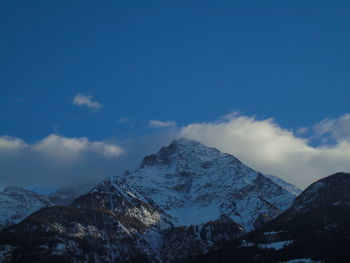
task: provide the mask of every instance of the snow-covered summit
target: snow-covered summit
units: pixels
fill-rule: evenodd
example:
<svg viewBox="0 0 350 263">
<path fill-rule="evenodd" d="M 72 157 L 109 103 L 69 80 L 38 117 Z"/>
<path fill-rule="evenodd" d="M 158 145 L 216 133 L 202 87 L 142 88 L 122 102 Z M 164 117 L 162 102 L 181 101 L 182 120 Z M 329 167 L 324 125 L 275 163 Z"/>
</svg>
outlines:
<svg viewBox="0 0 350 263">
<path fill-rule="evenodd" d="M 199 165 L 203 165 L 205 170 L 208 165 L 209 167 L 210 163 L 204 164 L 207 160 L 209 162 L 219 158 L 227 158 L 231 159 L 226 161 L 240 162 L 238 159 L 228 154 L 223 153 L 216 149 L 205 146 L 197 141 L 181 138 L 174 141 L 170 145 L 161 148 L 157 154 L 153 154 L 145 157 L 142 162 L 140 168 L 148 166 L 162 165 L 164 166 L 172 164 L 181 166 Z"/>
<path fill-rule="evenodd" d="M 272 218 L 289 207 L 297 194 L 285 187 L 286 183 L 271 179 L 245 165 L 232 155 L 223 153 L 216 149 L 208 147 L 196 141 L 181 138 L 174 141 L 169 145 L 160 149 L 158 153 L 146 156 L 137 170 L 113 177 L 111 180 L 123 185 L 126 189 L 130 189 L 161 208 L 171 219 L 172 223 L 176 226 L 183 226 L 196 225 L 217 219 L 223 215 L 227 215 L 236 222 L 244 226 L 245 230 L 251 230 L 255 222 L 261 214 L 265 214 Z M 97 189 L 101 190 L 101 185 Z"/>
</svg>

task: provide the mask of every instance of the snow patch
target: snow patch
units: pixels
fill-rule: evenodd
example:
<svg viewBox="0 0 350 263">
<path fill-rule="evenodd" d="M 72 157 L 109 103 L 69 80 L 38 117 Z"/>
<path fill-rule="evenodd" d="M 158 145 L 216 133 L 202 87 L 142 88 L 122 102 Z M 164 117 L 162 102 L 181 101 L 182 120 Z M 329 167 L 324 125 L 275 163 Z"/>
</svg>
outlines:
<svg viewBox="0 0 350 263">
<path fill-rule="evenodd" d="M 265 249 L 271 249 L 271 248 L 276 250 L 280 250 L 292 243 L 294 241 L 278 241 L 280 242 L 276 242 L 267 244 L 258 244 L 259 247 Z"/>
</svg>

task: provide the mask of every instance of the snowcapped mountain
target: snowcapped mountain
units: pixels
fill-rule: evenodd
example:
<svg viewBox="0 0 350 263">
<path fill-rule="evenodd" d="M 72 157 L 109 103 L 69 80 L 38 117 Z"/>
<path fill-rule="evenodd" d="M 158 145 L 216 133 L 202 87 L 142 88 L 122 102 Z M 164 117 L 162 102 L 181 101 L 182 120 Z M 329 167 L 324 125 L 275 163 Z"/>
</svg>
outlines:
<svg viewBox="0 0 350 263">
<path fill-rule="evenodd" d="M 298 189 L 275 177 L 263 175 L 246 166 L 233 156 L 205 146 L 198 142 L 179 138 L 155 154 L 146 156 L 138 169 L 106 179 L 95 187 L 88 193 L 79 197 L 68 207 L 54 207 L 41 210 L 33 214 L 21 223 L 0 234 L 0 254 L 5 262 L 13 259 L 13 255 L 20 255 L 19 258 L 27 260 L 31 258 L 41 262 L 64 260 L 71 262 L 84 262 L 92 259 L 96 262 L 165 262 L 186 261 L 195 255 L 205 252 L 223 242 L 241 235 L 266 221 L 275 217 L 288 208 L 298 193 Z M 19 244 L 15 237 L 20 235 L 26 238 Z"/>
<path fill-rule="evenodd" d="M 18 187 L 8 187 L 0 193 L 0 229 L 6 226 L 18 223 L 19 222 L 32 213 L 42 208 L 47 207 L 53 205 L 46 196 L 37 194 L 37 193 Z"/>
<path fill-rule="evenodd" d="M 185 226 L 196 225 L 220 218 L 221 215 L 226 215 L 249 231 L 254 228 L 254 223 L 261 214 L 266 214 L 272 218 L 289 207 L 294 199 L 301 191 L 295 187 L 275 177 L 267 176 L 255 171 L 242 163 L 233 156 L 208 147 L 195 141 L 184 139 L 178 139 L 162 149 L 156 154 L 146 156 L 137 170 L 133 172 L 127 172 L 121 176 L 116 176 L 108 180 L 119 184 L 140 194 L 159 207 L 169 216 L 172 223 L 176 226 Z M 104 189 L 101 184 L 98 189 Z"/>
</svg>

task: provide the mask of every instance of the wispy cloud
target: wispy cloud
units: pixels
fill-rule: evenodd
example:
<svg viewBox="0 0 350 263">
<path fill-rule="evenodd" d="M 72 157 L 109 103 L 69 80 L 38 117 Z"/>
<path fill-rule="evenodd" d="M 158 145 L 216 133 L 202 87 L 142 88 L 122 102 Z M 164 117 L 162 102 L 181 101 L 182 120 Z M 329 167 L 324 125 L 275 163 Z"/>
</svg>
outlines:
<svg viewBox="0 0 350 263">
<path fill-rule="evenodd" d="M 87 107 L 92 110 L 96 111 L 102 107 L 102 104 L 98 103 L 100 102 L 94 101 L 92 100 L 92 96 L 88 96 L 83 94 L 77 94 L 73 99 L 73 104 L 79 106 L 83 106 Z"/>
<path fill-rule="evenodd" d="M 176 125 L 176 123 L 172 121 L 166 121 L 154 120 L 150 120 L 149 122 L 149 126 L 151 127 L 158 128 L 162 128 L 175 127 Z"/>
<path fill-rule="evenodd" d="M 103 142 L 95 141 L 89 141 L 86 137 L 76 138 L 68 138 L 54 134 L 53 134 L 46 137 L 32 146 L 33 149 L 37 151 L 42 152 L 58 159 L 62 159 L 71 158 L 79 155 L 85 153 L 92 153 L 106 157 L 115 157 L 122 153 L 122 150 L 119 146 Z"/>
<path fill-rule="evenodd" d="M 332 139 L 338 142 L 346 140 L 346 141 L 350 141 L 350 114 L 346 114 L 338 118 L 329 118 L 325 119 L 318 123 L 314 126 L 314 131 L 317 137 L 323 137 L 327 141 L 328 139 Z"/>
</svg>

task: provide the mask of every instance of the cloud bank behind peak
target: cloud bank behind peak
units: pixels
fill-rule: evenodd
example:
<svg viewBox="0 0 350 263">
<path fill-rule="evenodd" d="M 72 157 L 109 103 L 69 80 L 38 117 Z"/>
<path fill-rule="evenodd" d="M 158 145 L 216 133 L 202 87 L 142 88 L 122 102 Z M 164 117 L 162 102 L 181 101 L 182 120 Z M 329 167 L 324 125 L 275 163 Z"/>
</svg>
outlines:
<svg viewBox="0 0 350 263">
<path fill-rule="evenodd" d="M 303 189 L 316 180 L 338 171 L 350 172 L 350 140 L 347 136 L 350 132 L 347 114 L 337 119 L 326 119 L 315 125 L 314 130 L 322 134 L 322 138 L 327 136 L 336 142 L 332 144 L 325 143 L 322 139 L 317 146 L 313 146 L 308 139 L 299 137 L 303 133 L 291 131 L 280 126 L 271 118 L 259 120 L 253 117 L 231 114 L 212 122 L 192 123 L 182 127 L 170 125 L 171 129 L 157 129 L 154 133 L 122 141 L 117 143 L 110 140 L 98 141 L 92 141 L 85 137 L 75 138 L 70 138 L 55 134 L 50 135 L 32 144 L 27 143 L 19 138 L 4 136 L 0 137 L 0 167 L 1 175 L 0 188 L 10 185 L 24 186 L 52 187 L 58 187 L 68 184 L 78 184 L 95 183 L 109 176 L 121 174 L 127 169 L 131 170 L 137 167 L 144 156 L 158 151 L 161 147 L 170 143 L 173 139 L 181 137 L 196 140 L 208 146 L 215 147 L 221 151 L 232 154 L 251 167 L 264 173 L 275 175 Z M 315 132 L 310 138 L 320 136 Z"/>
<path fill-rule="evenodd" d="M 332 134 L 337 134 L 341 140 L 332 145 L 310 146 L 309 141 L 305 139 L 298 137 L 291 131 L 281 128 L 273 119 L 257 120 L 252 117 L 234 115 L 234 117 L 217 122 L 195 123 L 183 127 L 180 133 L 180 136 L 199 141 L 209 146 L 217 147 L 220 150 L 234 155 L 253 168 L 269 174 L 274 174 L 291 183 L 301 188 L 305 188 L 311 183 L 318 179 L 338 171 L 350 171 L 350 142 L 342 135 L 350 132 L 349 127 L 344 128 L 345 124 L 339 125 L 341 132 L 341 137 L 336 131 L 335 123 L 333 125 Z M 338 119 L 343 120 L 344 116 Z"/>
</svg>

